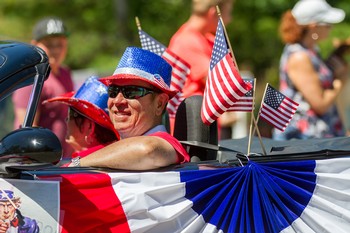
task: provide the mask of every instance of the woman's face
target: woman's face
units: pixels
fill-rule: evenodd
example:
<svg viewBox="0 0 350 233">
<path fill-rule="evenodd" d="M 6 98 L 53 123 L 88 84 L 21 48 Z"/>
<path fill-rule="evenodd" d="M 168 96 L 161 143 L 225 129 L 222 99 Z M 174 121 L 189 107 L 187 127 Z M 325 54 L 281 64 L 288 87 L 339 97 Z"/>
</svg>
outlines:
<svg viewBox="0 0 350 233">
<path fill-rule="evenodd" d="M 313 33 L 316 33 L 318 36 L 319 37 L 315 40 L 317 41 L 321 41 L 328 38 L 329 35 L 332 28 L 332 25 L 330 24 L 316 24 L 316 25 L 313 29 Z"/>
<path fill-rule="evenodd" d="M 78 125 L 76 124 L 76 120 L 81 121 L 85 120 L 83 119 L 85 118 L 81 118 L 78 114 L 71 110 L 69 110 L 68 116 L 66 121 L 67 127 L 66 139 L 64 140 L 69 144 L 70 144 L 72 148 L 76 151 L 81 151 L 85 146 L 85 136 Z M 79 119 L 76 118 L 79 116 Z"/>
</svg>

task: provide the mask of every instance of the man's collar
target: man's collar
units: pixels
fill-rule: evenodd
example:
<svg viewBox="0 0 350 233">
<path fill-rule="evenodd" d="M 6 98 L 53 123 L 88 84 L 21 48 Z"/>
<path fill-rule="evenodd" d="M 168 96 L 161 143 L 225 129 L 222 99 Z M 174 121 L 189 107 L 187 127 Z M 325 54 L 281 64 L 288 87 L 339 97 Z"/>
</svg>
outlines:
<svg viewBox="0 0 350 233">
<path fill-rule="evenodd" d="M 158 125 L 156 126 L 145 133 L 142 135 L 147 135 L 152 134 L 156 132 L 167 132 L 167 131 L 164 125 Z"/>
</svg>

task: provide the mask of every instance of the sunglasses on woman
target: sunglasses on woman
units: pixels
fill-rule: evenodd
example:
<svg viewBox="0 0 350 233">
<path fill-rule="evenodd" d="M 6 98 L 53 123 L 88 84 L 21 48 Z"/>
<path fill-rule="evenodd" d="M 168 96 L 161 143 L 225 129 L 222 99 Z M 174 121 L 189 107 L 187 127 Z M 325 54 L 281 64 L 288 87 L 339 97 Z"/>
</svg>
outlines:
<svg viewBox="0 0 350 233">
<path fill-rule="evenodd" d="M 146 95 L 151 93 L 155 93 L 155 91 L 153 90 L 148 89 L 144 87 L 134 86 L 122 86 L 110 85 L 108 88 L 108 95 L 110 98 L 114 98 L 121 92 L 125 99 L 137 99 L 142 97 Z"/>
</svg>

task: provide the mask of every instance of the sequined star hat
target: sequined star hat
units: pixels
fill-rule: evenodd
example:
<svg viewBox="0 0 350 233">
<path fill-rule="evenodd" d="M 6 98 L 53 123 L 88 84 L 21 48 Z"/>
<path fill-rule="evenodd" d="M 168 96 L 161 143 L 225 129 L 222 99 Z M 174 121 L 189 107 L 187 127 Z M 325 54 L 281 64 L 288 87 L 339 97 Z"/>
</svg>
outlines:
<svg viewBox="0 0 350 233">
<path fill-rule="evenodd" d="M 108 77 L 102 78 L 99 80 L 108 86 L 109 85 L 116 84 L 117 85 L 121 83 L 125 80 L 140 80 L 148 83 L 162 92 L 167 94 L 170 99 L 177 94 L 177 91 L 170 89 L 170 85 L 172 68 L 168 62 L 158 55 L 147 50 L 135 47 L 127 47 L 113 75 Z"/>
<path fill-rule="evenodd" d="M 91 76 L 85 81 L 76 93 L 72 92 L 67 93 L 44 101 L 43 104 L 54 102 L 59 102 L 68 105 L 73 108 L 81 114 L 98 124 L 105 128 L 112 130 L 116 135 L 119 141 L 120 138 L 119 133 L 115 129 L 110 119 L 108 114 L 107 101 L 108 99 L 107 86 L 100 82 L 96 76 Z"/>
</svg>

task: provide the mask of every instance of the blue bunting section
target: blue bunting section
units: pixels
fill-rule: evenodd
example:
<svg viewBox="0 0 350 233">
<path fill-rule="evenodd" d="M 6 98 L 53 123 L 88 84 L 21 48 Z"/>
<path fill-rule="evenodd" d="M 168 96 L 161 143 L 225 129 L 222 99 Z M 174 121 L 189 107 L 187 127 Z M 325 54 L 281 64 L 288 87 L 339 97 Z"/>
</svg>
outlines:
<svg viewBox="0 0 350 233">
<path fill-rule="evenodd" d="M 350 175 L 350 158 L 328 160 L 284 162 L 272 163 L 258 163 L 249 162 L 246 166 L 238 168 L 203 171 L 198 171 L 195 176 L 190 172 L 182 172 L 181 181 L 186 183 L 186 197 L 193 201 L 193 209 L 203 216 L 204 220 L 224 232 L 264 232 L 268 233 L 275 232 L 349 232 L 350 228 Z"/>
<path fill-rule="evenodd" d="M 312 161 L 308 160 L 288 162 L 262 163 L 250 162 L 244 167 L 158 172 L 87 174 L 78 174 L 63 175 L 64 179 L 61 183 L 61 204 L 61 212 L 66 218 L 62 223 L 67 232 L 71 232 L 73 227 L 79 226 L 80 232 L 89 229 L 104 227 L 105 232 L 189 232 L 242 232 L 246 233 L 253 232 L 265 233 L 284 232 L 316 232 L 350 232 L 350 158 L 342 158 Z M 88 212 L 81 212 L 84 206 L 90 207 Z M 79 202 L 79 207 L 73 204 Z M 108 220 L 108 224 L 103 223 Z"/>
<path fill-rule="evenodd" d="M 192 200 L 194 204 L 193 208 L 197 213 L 201 213 L 205 221 L 226 232 L 279 232 L 290 225 L 300 216 L 310 200 L 316 185 L 316 176 L 314 173 L 315 161 L 303 161 L 301 162 L 275 163 L 258 164 L 251 162 L 244 167 L 228 169 L 204 171 L 198 171 L 197 177 L 193 177 L 191 172 L 184 172 L 181 176 L 183 182 L 186 182 L 186 197 Z"/>
</svg>

